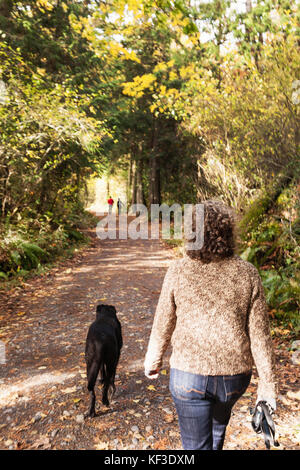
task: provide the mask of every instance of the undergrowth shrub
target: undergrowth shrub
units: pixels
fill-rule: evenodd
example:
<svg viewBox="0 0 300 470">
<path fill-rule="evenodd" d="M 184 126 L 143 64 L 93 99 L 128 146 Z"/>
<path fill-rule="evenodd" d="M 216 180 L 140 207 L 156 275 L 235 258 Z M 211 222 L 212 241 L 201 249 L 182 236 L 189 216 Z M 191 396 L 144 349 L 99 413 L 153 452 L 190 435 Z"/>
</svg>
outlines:
<svg viewBox="0 0 300 470">
<path fill-rule="evenodd" d="M 1 227 L 0 236 L 0 284 L 15 276 L 25 276 L 31 271 L 51 262 L 56 258 L 65 254 L 70 250 L 79 244 L 88 243 L 88 238 L 81 230 L 91 226 L 96 225 L 96 220 L 92 215 L 82 210 L 77 220 L 71 218 L 62 222 L 56 221 L 49 212 L 39 219 L 30 217 L 23 218 L 17 225 L 5 224 Z"/>
<path fill-rule="evenodd" d="M 240 225 L 241 233 L 241 257 L 255 265 L 259 270 L 265 290 L 268 304 L 273 311 L 275 317 L 293 322 L 296 328 L 299 328 L 300 288 L 300 248 L 299 187 L 295 181 L 287 187 L 283 189 L 272 203 L 264 194 L 261 199 L 255 202 L 245 216 Z M 265 213 L 266 201 L 269 208 Z"/>
</svg>

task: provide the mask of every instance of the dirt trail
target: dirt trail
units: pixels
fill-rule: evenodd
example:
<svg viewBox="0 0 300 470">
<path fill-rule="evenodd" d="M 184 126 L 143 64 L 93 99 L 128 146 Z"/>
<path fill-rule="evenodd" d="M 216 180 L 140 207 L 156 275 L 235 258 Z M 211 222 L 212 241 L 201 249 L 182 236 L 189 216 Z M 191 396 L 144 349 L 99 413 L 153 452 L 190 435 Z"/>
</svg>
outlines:
<svg viewBox="0 0 300 470">
<path fill-rule="evenodd" d="M 175 255 L 158 240 L 98 240 L 91 230 L 92 244 L 72 258 L 59 264 L 45 275 L 31 279 L 20 288 L 0 296 L 0 339 L 6 343 L 6 364 L 0 364 L 0 449 L 181 449 L 177 420 L 168 389 L 168 361 L 157 382 L 151 382 L 143 375 L 143 362 L 155 309 L 164 275 L 171 259 Z M 124 345 L 117 373 L 117 391 L 111 407 L 106 409 L 97 401 L 97 417 L 92 420 L 83 420 L 88 404 L 88 394 L 86 390 L 84 351 L 85 340 L 88 327 L 93 320 L 97 303 L 108 303 L 116 306 L 123 329 Z M 296 449 L 299 441 L 299 419 L 297 422 L 297 373 L 300 368 L 291 363 L 288 345 L 281 342 L 276 350 L 280 385 L 280 397 L 276 419 L 281 445 L 278 449 Z M 257 379 L 254 375 L 250 388 L 234 409 L 225 444 L 225 449 L 264 449 L 262 439 L 254 434 L 250 425 L 248 407 L 254 403 Z"/>
</svg>

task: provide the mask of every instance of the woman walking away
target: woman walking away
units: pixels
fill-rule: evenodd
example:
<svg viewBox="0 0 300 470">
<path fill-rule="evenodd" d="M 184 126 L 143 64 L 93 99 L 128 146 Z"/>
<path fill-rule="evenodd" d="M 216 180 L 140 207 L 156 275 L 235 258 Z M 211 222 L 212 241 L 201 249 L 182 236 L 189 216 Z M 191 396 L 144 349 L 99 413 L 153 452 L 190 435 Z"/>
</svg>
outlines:
<svg viewBox="0 0 300 470">
<path fill-rule="evenodd" d="M 185 244 L 185 255 L 180 259 L 172 262 L 165 276 L 155 315 L 144 365 L 146 377 L 157 378 L 162 362 L 162 358 L 171 339 L 172 351 L 170 362 L 170 390 L 177 410 L 183 449 L 188 450 L 222 450 L 226 428 L 228 424 L 233 406 L 246 390 L 250 382 L 253 362 L 259 375 L 258 398 L 267 402 L 271 410 L 276 410 L 276 399 L 272 343 L 269 328 L 267 307 L 260 277 L 255 267 L 234 254 L 234 217 L 231 209 L 216 201 L 204 201 L 204 242 L 201 249 L 191 250 Z M 193 218 L 193 231 L 197 230 L 194 213 Z"/>
</svg>

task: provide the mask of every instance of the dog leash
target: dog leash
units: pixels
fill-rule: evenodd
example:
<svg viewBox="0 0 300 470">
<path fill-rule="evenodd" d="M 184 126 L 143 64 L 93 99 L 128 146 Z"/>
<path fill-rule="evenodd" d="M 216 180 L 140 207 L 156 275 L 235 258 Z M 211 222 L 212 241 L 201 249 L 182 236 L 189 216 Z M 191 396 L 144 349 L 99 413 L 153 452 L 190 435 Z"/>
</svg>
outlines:
<svg viewBox="0 0 300 470">
<path fill-rule="evenodd" d="M 262 433 L 263 434 L 266 447 L 268 450 L 272 446 L 278 447 L 279 445 L 278 441 L 275 438 L 275 427 L 268 404 L 264 401 L 259 401 L 254 409 L 249 410 L 252 416 L 252 420 L 251 422 L 253 430 L 258 434 Z"/>
</svg>

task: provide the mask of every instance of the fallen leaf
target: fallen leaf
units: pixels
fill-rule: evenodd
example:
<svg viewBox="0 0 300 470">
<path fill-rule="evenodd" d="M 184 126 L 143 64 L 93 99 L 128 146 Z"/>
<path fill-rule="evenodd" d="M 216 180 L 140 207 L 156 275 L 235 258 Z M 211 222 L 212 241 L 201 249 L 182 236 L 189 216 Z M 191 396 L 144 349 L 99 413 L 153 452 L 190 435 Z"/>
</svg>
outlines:
<svg viewBox="0 0 300 470">
<path fill-rule="evenodd" d="M 108 443 L 106 442 L 98 442 L 100 443 L 96 444 L 95 449 L 98 450 L 108 450 Z"/>
<path fill-rule="evenodd" d="M 291 391 L 288 391 L 287 394 L 288 398 L 295 400 L 300 400 L 300 390 L 295 392 Z"/>
<path fill-rule="evenodd" d="M 168 423 L 170 423 L 174 421 L 174 417 L 173 414 L 166 414 L 164 417 L 164 421 Z"/>
<path fill-rule="evenodd" d="M 46 436 L 42 436 L 32 444 L 29 448 L 30 449 L 36 449 L 41 448 L 46 449 L 50 449 L 51 447 L 50 441 L 48 437 Z"/>
<path fill-rule="evenodd" d="M 62 393 L 66 393 L 67 394 L 76 392 L 77 389 L 75 385 L 74 387 L 71 387 L 61 390 Z"/>
<path fill-rule="evenodd" d="M 156 391 L 156 388 L 152 385 L 150 385 L 146 388 L 151 391 Z"/>
</svg>

